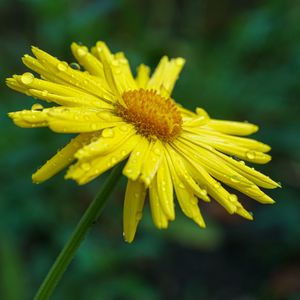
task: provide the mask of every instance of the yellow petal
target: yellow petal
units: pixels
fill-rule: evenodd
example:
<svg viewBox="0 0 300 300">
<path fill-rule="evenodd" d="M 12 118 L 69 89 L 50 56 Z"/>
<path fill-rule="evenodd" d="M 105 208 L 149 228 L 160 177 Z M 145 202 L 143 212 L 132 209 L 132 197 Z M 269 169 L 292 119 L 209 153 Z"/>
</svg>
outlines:
<svg viewBox="0 0 300 300">
<path fill-rule="evenodd" d="M 144 161 L 141 170 L 141 175 L 140 179 L 144 182 L 146 186 L 150 186 L 149 185 L 156 173 L 159 167 L 163 152 L 163 148 L 162 143 L 158 140 L 154 141 L 151 141 L 146 153 L 144 157 Z"/>
<path fill-rule="evenodd" d="M 46 68 L 49 73 L 55 74 L 55 77 L 64 82 L 68 85 L 76 88 L 76 89 L 84 91 L 104 99 L 112 101 L 114 100 L 114 96 L 110 88 L 104 78 L 97 77 L 84 72 L 72 69 L 66 62 L 61 61 L 45 52 L 35 47 L 32 47 L 32 51 L 37 58 L 40 63 Z"/>
<path fill-rule="evenodd" d="M 188 217 L 193 219 L 199 226 L 204 228 L 205 227 L 205 223 L 201 214 L 198 204 L 198 199 L 195 197 L 193 192 L 185 187 L 185 186 L 179 178 L 174 168 L 174 166 L 169 154 L 170 153 L 168 152 L 173 150 L 168 147 L 168 151 L 166 153 L 167 159 L 173 181 L 176 194 L 179 204 L 184 214 Z"/>
<path fill-rule="evenodd" d="M 137 69 L 137 74 L 136 81 L 139 88 L 143 88 L 145 89 L 149 80 L 150 70 L 151 69 L 147 66 L 143 64 L 141 64 Z"/>
<path fill-rule="evenodd" d="M 176 81 L 183 66 L 184 66 L 185 60 L 181 58 L 172 59 L 169 61 L 168 57 L 164 56 L 160 61 L 152 76 L 148 82 L 147 87 L 149 89 L 154 89 L 158 91 L 161 95 L 165 97 L 169 97 L 174 87 Z"/>
<path fill-rule="evenodd" d="M 163 92 L 163 90 L 166 91 L 166 96 L 172 95 L 171 94 L 172 92 L 176 82 L 183 67 L 185 63 L 185 60 L 182 58 L 174 58 L 176 59 L 171 59 L 167 67 L 166 73 L 165 76 L 161 89 Z"/>
<path fill-rule="evenodd" d="M 209 195 L 210 195 L 221 205 L 231 214 L 236 213 L 236 207 L 231 201 L 231 197 L 227 190 L 222 187 L 220 183 L 210 176 L 208 172 L 195 160 L 183 154 L 185 158 L 188 162 L 187 166 L 188 170 L 193 178 L 198 182 L 199 186 L 206 187 Z"/>
<path fill-rule="evenodd" d="M 72 179 L 76 180 L 78 184 L 83 185 L 92 180 L 123 160 L 125 159 L 136 146 L 140 139 L 139 135 L 133 135 L 119 147 L 111 152 L 99 157 L 91 157 L 90 159 L 86 159 L 80 160 L 75 164 L 70 167 L 66 175 L 65 179 Z"/>
<path fill-rule="evenodd" d="M 7 78 L 6 81 L 6 85 L 10 88 L 19 92 L 26 94 L 27 90 L 26 88 L 18 83 L 15 78 Z"/>
<path fill-rule="evenodd" d="M 249 196 L 259 202 L 264 203 L 274 203 L 274 201 L 260 190 L 255 184 L 231 168 L 221 159 L 216 155 L 210 151 L 206 149 L 194 145 L 188 141 L 182 140 L 180 139 L 179 141 L 175 141 L 174 144 L 176 148 L 182 151 L 187 155 L 193 157 L 205 167 L 210 175 L 219 180 Z"/>
<path fill-rule="evenodd" d="M 138 181 L 133 181 L 128 179 L 127 187 L 126 189 L 124 205 L 123 214 L 123 220 L 124 238 L 126 242 L 131 243 L 134 239 L 138 223 L 142 217 L 142 213 L 145 199 L 146 191 L 144 184 Z"/>
<path fill-rule="evenodd" d="M 165 71 L 169 62 L 169 60 L 167 56 L 163 56 L 157 66 L 153 74 L 149 80 L 147 85 L 147 89 L 154 89 L 159 92 L 160 90 L 160 88 L 164 79 L 164 77 Z"/>
<path fill-rule="evenodd" d="M 157 182 L 157 188 L 159 197 L 160 205 L 164 211 L 165 215 L 167 216 L 169 220 L 174 220 L 175 218 L 174 204 L 173 193 L 173 185 L 172 180 L 167 162 L 164 154 L 161 161 L 161 163 L 158 169 L 156 178 Z"/>
<path fill-rule="evenodd" d="M 246 148 L 250 150 L 253 150 L 261 152 L 267 152 L 271 150 L 270 146 L 256 140 L 248 138 L 240 137 L 233 136 L 202 128 L 193 128 L 189 127 L 191 128 L 186 128 L 187 131 L 198 136 L 200 139 L 212 141 L 218 143 L 227 144 L 231 144 Z"/>
<path fill-rule="evenodd" d="M 131 72 L 129 68 L 128 62 L 125 57 L 122 59 L 115 59 L 104 42 L 97 42 L 95 49 L 102 63 L 104 68 L 104 72 L 106 80 L 116 96 L 118 101 L 124 106 L 124 102 L 121 96 L 124 92 L 129 90 L 133 90 L 137 88 L 137 86 L 132 76 L 128 76 Z"/>
<path fill-rule="evenodd" d="M 74 156 L 75 152 L 86 144 L 94 135 L 89 133 L 87 134 L 81 134 L 76 137 L 69 142 L 65 147 L 58 151 L 56 155 L 55 155 L 49 160 L 39 169 L 32 175 L 32 180 L 36 183 L 40 183 L 50 178 L 66 167 L 68 165 L 74 160 Z"/>
<path fill-rule="evenodd" d="M 153 180 L 151 183 L 149 190 L 149 195 L 150 205 L 152 216 L 153 221 L 156 227 L 160 229 L 169 227 L 168 226 L 168 219 L 163 210 L 160 203 L 159 198 L 157 186 L 157 181 Z"/>
<path fill-rule="evenodd" d="M 177 151 L 169 151 L 169 154 L 171 159 L 174 166 L 175 171 L 178 175 L 179 179 L 182 181 L 186 188 L 191 190 L 196 196 L 206 202 L 207 202 L 211 201 L 207 195 L 207 190 L 200 188 L 189 173 L 182 159 L 176 152 Z"/>
<path fill-rule="evenodd" d="M 249 135 L 256 132 L 259 128 L 258 126 L 247 122 L 238 122 L 221 120 L 211 119 L 207 127 L 211 128 L 217 131 L 227 134 L 238 135 L 242 136 Z"/>
<path fill-rule="evenodd" d="M 13 121 L 17 126 L 25 128 L 45 127 L 48 126 L 47 117 L 47 116 L 46 112 L 41 111 L 29 110 L 22 110 L 24 111 L 12 112 L 8 113 L 8 115 Z"/>
<path fill-rule="evenodd" d="M 31 73 L 27 72 L 22 75 L 15 75 L 14 78 L 8 79 L 10 84 L 18 84 L 23 90 L 22 92 L 47 101 L 52 101 L 61 105 L 76 106 L 85 106 L 97 108 L 113 107 L 105 102 L 107 101 L 100 101 L 103 100 L 90 94 L 72 87 L 36 78 Z"/>
<path fill-rule="evenodd" d="M 252 182 L 256 184 L 261 187 L 271 189 L 278 187 L 280 187 L 280 184 L 275 182 L 269 177 L 257 171 L 253 168 L 248 167 L 245 163 L 244 161 L 238 161 L 221 153 L 210 147 L 208 149 L 204 144 L 203 147 L 207 149 L 213 153 L 217 156 L 223 159 L 226 164 L 241 175 L 248 179 Z"/>
<path fill-rule="evenodd" d="M 237 208 L 235 213 L 241 216 L 246 219 L 251 220 L 253 220 L 253 218 L 252 214 L 247 211 L 238 200 L 238 197 L 234 194 L 230 194 L 231 203 L 232 201 L 236 207 Z"/>
<path fill-rule="evenodd" d="M 149 146 L 149 140 L 142 136 L 141 137 L 139 142 L 133 150 L 123 170 L 123 174 L 132 180 L 137 180 L 137 179 L 140 175 L 141 171 L 144 161 L 147 150 Z"/>
<path fill-rule="evenodd" d="M 78 45 L 77 43 L 72 43 L 71 45 L 71 49 L 73 54 L 78 62 L 92 75 L 94 75 L 103 78 L 104 76 L 103 66 L 102 64 L 95 56 L 91 54 L 85 46 Z"/>
<path fill-rule="evenodd" d="M 74 156 L 78 159 L 87 159 L 92 157 L 101 155 L 105 155 L 114 150 L 122 144 L 136 132 L 133 126 L 129 125 L 125 123 L 120 123 L 120 125 L 112 128 L 108 128 L 104 129 L 99 137 L 94 141 L 79 150 Z"/>
<path fill-rule="evenodd" d="M 27 110 L 9 113 L 9 115 L 18 126 L 23 127 L 42 127 L 47 126 L 55 132 L 68 133 L 93 132 L 109 127 L 112 127 L 122 123 L 122 119 L 113 115 L 111 115 L 105 119 L 103 117 L 102 111 L 83 107 L 62 107 L 54 107 L 41 110 L 42 111 Z"/>
<path fill-rule="evenodd" d="M 255 163 L 261 164 L 265 164 L 271 160 L 271 156 L 262 152 L 253 150 L 245 147 L 240 146 L 230 142 L 228 139 L 228 142 L 217 139 L 213 134 L 215 133 L 209 134 L 210 133 L 204 134 L 200 133 L 200 129 L 199 132 L 192 134 L 185 132 L 182 136 L 188 140 L 192 140 L 193 143 L 202 146 L 205 144 L 211 146 L 220 151 L 227 154 L 238 157 L 238 158 Z"/>
</svg>

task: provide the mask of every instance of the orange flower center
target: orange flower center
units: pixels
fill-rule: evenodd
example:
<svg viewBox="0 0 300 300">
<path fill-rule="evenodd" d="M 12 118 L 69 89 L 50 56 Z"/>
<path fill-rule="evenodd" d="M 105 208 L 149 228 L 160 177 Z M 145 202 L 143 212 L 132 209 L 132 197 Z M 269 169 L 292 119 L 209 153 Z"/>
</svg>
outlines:
<svg viewBox="0 0 300 300">
<path fill-rule="evenodd" d="M 182 119 L 180 112 L 179 112 L 175 103 L 172 99 L 162 97 L 153 90 L 148 90 L 141 89 L 124 92 L 122 97 L 126 107 L 118 103 L 116 106 L 116 114 L 121 117 L 126 121 L 133 124 L 138 132 L 142 135 L 148 138 L 156 138 L 168 142 L 172 141 L 181 131 Z"/>
</svg>

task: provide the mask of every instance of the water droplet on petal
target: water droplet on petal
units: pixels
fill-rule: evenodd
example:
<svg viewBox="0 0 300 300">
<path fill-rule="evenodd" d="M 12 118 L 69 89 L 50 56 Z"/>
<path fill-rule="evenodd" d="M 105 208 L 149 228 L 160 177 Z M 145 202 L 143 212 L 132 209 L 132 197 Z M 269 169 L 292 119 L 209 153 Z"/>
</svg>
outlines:
<svg viewBox="0 0 300 300">
<path fill-rule="evenodd" d="M 88 54 L 88 50 L 85 46 L 81 46 L 83 47 L 79 47 L 77 50 L 77 53 L 79 57 L 83 57 L 86 56 L 87 52 Z"/>
<path fill-rule="evenodd" d="M 117 161 L 116 157 L 112 157 L 111 160 L 112 164 L 115 164 Z"/>
<path fill-rule="evenodd" d="M 216 181 L 213 186 L 214 186 L 215 189 L 219 189 L 221 186 L 220 182 Z"/>
<path fill-rule="evenodd" d="M 113 129 L 109 128 L 107 128 L 102 131 L 102 136 L 105 138 L 113 137 L 114 136 L 114 132 Z"/>
<path fill-rule="evenodd" d="M 32 105 L 31 110 L 43 110 L 44 108 L 41 104 L 37 103 L 36 103 Z"/>
<path fill-rule="evenodd" d="M 45 97 L 49 96 L 48 95 L 48 91 L 47 90 L 43 90 L 42 92 L 42 96 Z"/>
<path fill-rule="evenodd" d="M 128 125 L 123 125 L 119 128 L 124 132 L 128 131 L 129 127 Z"/>
<path fill-rule="evenodd" d="M 91 126 L 92 131 L 93 130 L 97 130 L 97 124 L 93 123 Z"/>
<path fill-rule="evenodd" d="M 230 194 L 229 197 L 228 197 L 231 202 L 236 202 L 238 199 L 236 195 L 234 194 Z"/>
<path fill-rule="evenodd" d="M 245 162 L 242 160 L 241 160 L 238 162 L 242 165 L 245 165 Z"/>
<path fill-rule="evenodd" d="M 71 68 L 75 70 L 80 70 L 81 68 L 79 64 L 74 62 L 73 61 L 70 65 Z"/>
<path fill-rule="evenodd" d="M 155 154 L 160 155 L 161 153 L 160 149 L 159 148 L 155 148 L 154 151 Z"/>
<path fill-rule="evenodd" d="M 142 217 L 142 212 L 137 212 L 136 215 L 136 221 L 140 221 Z"/>
<path fill-rule="evenodd" d="M 138 150 L 136 153 L 136 156 L 140 156 L 141 154 L 140 150 L 139 152 Z"/>
<path fill-rule="evenodd" d="M 62 72 L 63 72 L 67 70 L 68 66 L 69 65 L 65 62 L 60 62 L 59 64 L 58 62 L 57 69 Z"/>
<path fill-rule="evenodd" d="M 246 157 L 251 160 L 255 159 L 256 155 L 255 151 L 249 151 L 247 152 L 246 153 Z"/>
<path fill-rule="evenodd" d="M 107 112 L 100 112 L 96 114 L 100 117 L 98 118 L 100 118 L 104 120 L 109 121 L 111 120 L 111 114 Z"/>
<path fill-rule="evenodd" d="M 230 179 L 231 182 L 236 183 L 240 182 L 239 177 L 237 176 L 231 176 Z"/>
<path fill-rule="evenodd" d="M 184 184 L 180 183 L 179 186 L 180 188 L 185 189 L 185 188 Z"/>
<path fill-rule="evenodd" d="M 122 150 L 121 153 L 122 156 L 124 156 L 128 153 L 124 150 Z"/>
<path fill-rule="evenodd" d="M 128 168 L 127 168 L 123 171 L 126 171 L 124 172 L 128 174 L 132 173 L 132 169 Z"/>
<path fill-rule="evenodd" d="M 81 166 L 81 167 L 84 171 L 88 171 L 90 168 L 90 164 L 88 163 L 83 163 Z"/>
<path fill-rule="evenodd" d="M 118 66 L 119 64 L 120 63 L 116 60 L 113 60 L 112 63 L 113 66 Z"/>
<path fill-rule="evenodd" d="M 24 73 L 21 77 L 21 79 L 22 83 L 27 85 L 32 83 L 34 79 L 34 75 L 31 73 L 29 72 Z"/>
<path fill-rule="evenodd" d="M 134 196 L 135 198 L 139 198 L 140 194 L 139 193 L 135 193 Z"/>
<path fill-rule="evenodd" d="M 197 205 L 198 203 L 198 199 L 195 197 L 191 199 L 191 203 L 194 205 Z"/>
</svg>

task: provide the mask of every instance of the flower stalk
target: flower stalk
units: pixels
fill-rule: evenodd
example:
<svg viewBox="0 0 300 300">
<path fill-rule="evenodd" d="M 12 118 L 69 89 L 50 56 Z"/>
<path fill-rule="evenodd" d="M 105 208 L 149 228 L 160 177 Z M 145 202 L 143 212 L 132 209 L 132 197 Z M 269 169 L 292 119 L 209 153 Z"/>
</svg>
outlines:
<svg viewBox="0 0 300 300">
<path fill-rule="evenodd" d="M 88 232 L 98 219 L 111 193 L 122 173 L 123 163 L 120 163 L 114 168 L 105 182 L 101 189 L 88 208 L 80 220 L 74 231 L 57 258 L 49 272 L 40 287 L 34 299 L 35 300 L 45 300 L 49 299 L 62 276 L 71 262 L 77 250 L 81 244 Z"/>
</svg>

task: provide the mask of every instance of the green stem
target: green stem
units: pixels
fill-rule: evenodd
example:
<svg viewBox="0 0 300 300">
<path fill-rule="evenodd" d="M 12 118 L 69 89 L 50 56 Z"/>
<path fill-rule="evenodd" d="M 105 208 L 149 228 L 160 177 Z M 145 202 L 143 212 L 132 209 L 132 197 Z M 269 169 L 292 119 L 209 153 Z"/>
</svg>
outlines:
<svg viewBox="0 0 300 300">
<path fill-rule="evenodd" d="M 117 181 L 121 175 L 122 171 L 123 164 L 121 163 L 114 168 L 105 182 L 98 194 L 92 202 L 80 220 L 78 224 L 53 265 L 43 282 L 38 291 L 34 299 L 35 300 L 44 300 L 49 299 L 54 289 L 64 273 L 73 258 L 83 239 L 86 235 L 91 227 L 97 220 L 100 215 L 109 196 L 115 186 Z"/>
</svg>

